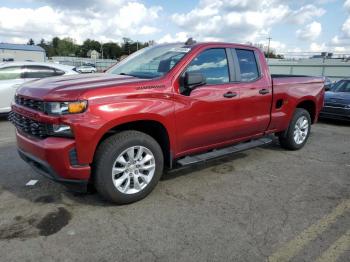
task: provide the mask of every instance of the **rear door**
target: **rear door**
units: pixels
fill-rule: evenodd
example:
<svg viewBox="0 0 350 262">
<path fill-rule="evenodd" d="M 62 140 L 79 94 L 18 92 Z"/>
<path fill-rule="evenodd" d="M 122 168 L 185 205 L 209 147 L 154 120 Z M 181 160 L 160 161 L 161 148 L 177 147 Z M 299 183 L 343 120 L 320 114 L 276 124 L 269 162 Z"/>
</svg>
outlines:
<svg viewBox="0 0 350 262">
<path fill-rule="evenodd" d="M 259 58 L 259 54 L 253 49 L 231 49 L 235 64 L 237 75 L 237 85 L 240 91 L 239 108 L 238 114 L 240 119 L 239 127 L 241 136 L 250 136 L 259 134 L 265 131 L 268 127 L 270 120 L 270 115 L 272 100 L 272 89 L 271 82 L 268 75 L 263 75 L 263 74 L 259 60 L 264 58 Z"/>
<path fill-rule="evenodd" d="M 0 113 L 7 113 L 12 110 L 11 109 L 11 102 L 12 102 L 17 89 L 20 85 L 24 83 L 23 74 L 24 70 L 23 67 L 19 66 L 7 66 L 9 67 L 0 68 Z"/>
</svg>

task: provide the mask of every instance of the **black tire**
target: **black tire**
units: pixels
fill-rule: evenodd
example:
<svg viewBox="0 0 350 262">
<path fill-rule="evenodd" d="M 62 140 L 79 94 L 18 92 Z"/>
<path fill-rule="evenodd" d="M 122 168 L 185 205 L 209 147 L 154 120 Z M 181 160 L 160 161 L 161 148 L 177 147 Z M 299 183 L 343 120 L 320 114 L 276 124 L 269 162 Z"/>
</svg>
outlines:
<svg viewBox="0 0 350 262">
<path fill-rule="evenodd" d="M 279 135 L 279 137 L 280 145 L 284 148 L 290 150 L 298 150 L 302 148 L 306 143 L 309 137 L 311 130 L 311 118 L 309 112 L 306 110 L 301 108 L 297 108 L 295 111 L 291 121 L 287 130 Z M 305 117 L 305 118 L 308 122 L 308 130 L 305 139 L 302 143 L 297 143 L 294 138 L 294 131 L 298 120 L 303 117 Z"/>
<path fill-rule="evenodd" d="M 155 139 L 143 132 L 129 130 L 131 131 L 123 131 L 112 136 L 103 141 L 99 146 L 96 152 L 94 160 L 94 183 L 97 191 L 107 200 L 118 204 L 126 204 L 138 201 L 147 196 L 154 188 L 157 184 L 163 172 L 163 167 L 164 161 L 162 149 Z M 139 192 L 132 194 L 126 194 L 119 191 L 114 185 L 112 178 L 112 168 L 118 156 L 125 150 L 134 146 L 141 146 L 145 147 L 151 151 L 154 157 L 155 167 L 154 175 L 148 184 Z"/>
</svg>

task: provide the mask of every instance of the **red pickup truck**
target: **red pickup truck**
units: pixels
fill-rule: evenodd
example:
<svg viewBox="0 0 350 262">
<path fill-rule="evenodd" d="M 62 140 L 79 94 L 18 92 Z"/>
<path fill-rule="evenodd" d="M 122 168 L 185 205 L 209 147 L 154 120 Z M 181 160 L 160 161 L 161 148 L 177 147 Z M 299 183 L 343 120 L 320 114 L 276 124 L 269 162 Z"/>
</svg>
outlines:
<svg viewBox="0 0 350 262">
<path fill-rule="evenodd" d="M 293 150 L 302 148 L 309 137 L 311 124 L 317 121 L 324 99 L 324 84 L 322 78 L 304 77 L 271 76 L 263 53 L 255 47 L 228 43 L 188 43 L 159 45 L 140 50 L 102 74 L 68 76 L 49 78 L 26 84 L 18 89 L 9 119 L 16 125 L 18 150 L 21 157 L 40 173 L 56 181 L 64 183 L 78 191 L 93 185 L 106 199 L 120 204 L 133 202 L 142 199 L 153 190 L 165 169 L 176 168 L 269 143 L 273 134 L 277 135 L 282 147 Z"/>
</svg>

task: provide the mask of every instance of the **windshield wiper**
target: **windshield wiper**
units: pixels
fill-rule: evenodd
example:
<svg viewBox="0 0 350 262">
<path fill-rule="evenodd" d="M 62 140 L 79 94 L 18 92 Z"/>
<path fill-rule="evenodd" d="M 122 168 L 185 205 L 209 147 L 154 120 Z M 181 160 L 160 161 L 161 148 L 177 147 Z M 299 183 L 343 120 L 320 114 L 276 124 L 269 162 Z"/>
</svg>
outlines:
<svg viewBox="0 0 350 262">
<path fill-rule="evenodd" d="M 136 77 L 138 76 L 126 73 L 121 73 L 118 75 L 122 75 L 129 76 Z"/>
</svg>

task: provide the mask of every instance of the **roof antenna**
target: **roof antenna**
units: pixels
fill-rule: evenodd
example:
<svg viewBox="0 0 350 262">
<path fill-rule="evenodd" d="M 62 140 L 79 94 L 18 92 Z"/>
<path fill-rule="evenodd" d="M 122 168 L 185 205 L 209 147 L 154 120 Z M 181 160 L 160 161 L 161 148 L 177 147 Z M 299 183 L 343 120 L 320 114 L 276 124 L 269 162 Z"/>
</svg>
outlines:
<svg viewBox="0 0 350 262">
<path fill-rule="evenodd" d="M 194 41 L 192 37 L 190 37 L 185 43 L 185 45 L 192 45 L 196 43 L 195 39 Z"/>
</svg>

